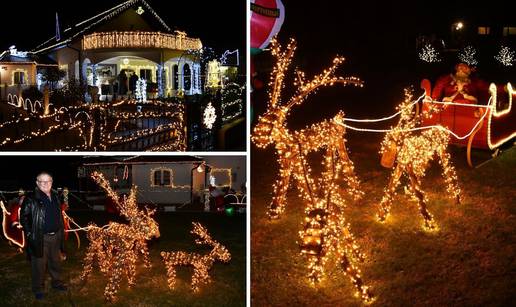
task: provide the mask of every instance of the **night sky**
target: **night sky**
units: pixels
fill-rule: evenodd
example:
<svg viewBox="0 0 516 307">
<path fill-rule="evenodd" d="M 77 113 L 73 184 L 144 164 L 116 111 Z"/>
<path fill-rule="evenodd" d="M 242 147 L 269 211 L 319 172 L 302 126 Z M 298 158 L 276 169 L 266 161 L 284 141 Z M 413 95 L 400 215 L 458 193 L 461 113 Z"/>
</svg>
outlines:
<svg viewBox="0 0 516 307">
<path fill-rule="evenodd" d="M 55 12 L 58 12 L 62 31 L 69 25 L 82 21 L 124 2 L 123 0 L 81 1 L 32 1 L 2 1 L 0 8 L 2 15 L 0 19 L 0 50 L 5 50 L 12 45 L 16 45 L 18 50 L 27 51 L 35 47 L 55 34 Z M 227 49 L 234 49 L 239 48 L 241 53 L 244 54 L 246 28 L 245 1 L 241 0 L 223 1 L 224 5 L 219 1 L 171 1 L 147 0 L 147 2 L 170 27 L 185 31 L 191 37 L 199 37 L 205 46 L 214 48 L 218 52 L 222 52 Z"/>
<path fill-rule="evenodd" d="M 403 98 L 403 88 L 413 85 L 419 90 L 418 86 L 421 79 L 427 72 L 417 57 L 416 36 L 435 34 L 446 39 L 450 35 L 451 24 L 458 21 L 463 21 L 466 27 L 480 23 L 498 23 L 507 26 L 516 26 L 516 10 L 509 8 L 509 1 L 393 1 L 323 1 L 310 2 L 305 5 L 298 5 L 299 1 L 291 0 L 282 0 L 285 7 L 285 19 L 279 34 L 279 40 L 286 43 L 290 37 L 296 38 L 298 46 L 292 67 L 299 67 L 310 77 L 328 67 L 336 54 L 347 58 L 337 73 L 342 76 L 359 76 L 365 83 L 364 89 L 344 89 L 338 86 L 334 88 L 321 90 L 301 106 L 296 107 L 292 114 L 292 127 L 298 128 L 334 115 L 340 108 L 352 115 L 361 116 L 390 114 L 393 109 Z M 262 79 L 267 83 L 271 65 L 269 52 L 264 52 L 254 58 L 258 70 L 262 70 Z M 263 113 L 263 95 L 256 93 L 254 106 L 257 114 Z M 441 65 L 439 73 L 448 73 L 454 67 Z"/>
</svg>

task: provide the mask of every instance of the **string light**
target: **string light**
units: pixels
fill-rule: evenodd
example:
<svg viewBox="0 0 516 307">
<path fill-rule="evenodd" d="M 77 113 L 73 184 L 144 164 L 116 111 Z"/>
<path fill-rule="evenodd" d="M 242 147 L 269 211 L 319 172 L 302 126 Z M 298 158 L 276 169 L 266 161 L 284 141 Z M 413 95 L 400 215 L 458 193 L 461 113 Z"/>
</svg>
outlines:
<svg viewBox="0 0 516 307">
<path fill-rule="evenodd" d="M 212 247 L 212 250 L 207 254 L 203 255 L 196 253 L 189 253 L 181 251 L 175 252 L 166 252 L 162 251 L 161 254 L 167 270 L 168 285 L 170 289 L 174 289 L 176 281 L 176 266 L 190 266 L 194 267 L 194 272 L 192 276 L 191 287 L 194 292 L 199 292 L 201 286 L 212 282 L 209 273 L 216 261 L 227 263 L 231 260 L 231 255 L 225 246 L 212 239 L 206 228 L 199 223 L 193 222 L 193 229 L 191 233 L 199 237 L 195 241 L 196 244 L 201 245 L 207 245 Z"/>
<path fill-rule="evenodd" d="M 494 58 L 503 65 L 506 66 L 512 66 L 515 61 L 515 52 L 510 49 L 510 48 L 506 46 L 502 46 L 498 53 Z"/>
<path fill-rule="evenodd" d="M 359 188 L 359 181 L 354 172 L 354 166 L 347 154 L 345 143 L 345 128 L 337 124 L 344 118 L 344 113 L 340 112 L 332 119 L 321 122 L 301 130 L 292 132 L 286 127 L 286 118 L 292 106 L 300 104 L 311 94 L 315 93 L 319 88 L 338 84 L 360 86 L 364 84 L 356 77 L 341 78 L 335 76 L 335 71 L 344 60 L 341 56 L 334 58 L 332 66 L 314 77 L 311 81 L 307 81 L 303 72 L 296 71 L 297 80 L 293 84 L 298 88 L 293 97 L 281 104 L 281 92 L 284 87 L 284 78 L 296 48 L 296 43 L 292 38 L 284 51 L 275 38 L 271 42 L 271 51 L 276 61 L 271 77 L 268 108 L 266 113 L 259 118 L 258 123 L 254 128 L 252 140 L 260 149 L 274 144 L 280 166 L 279 177 L 274 185 L 274 195 L 268 212 L 270 219 L 276 219 L 285 211 L 286 197 L 291 175 L 294 179 L 300 197 L 306 203 L 304 227 L 299 233 L 301 253 L 308 258 L 308 279 L 315 286 L 324 276 L 324 269 L 330 262 L 339 264 L 351 280 L 359 296 L 366 302 L 371 302 L 373 299 L 369 289 L 362 280 L 361 273 L 355 263 L 365 260 L 360 252 L 343 214 L 342 209 L 346 205 L 345 200 L 339 189 L 341 180 L 348 184 L 347 192 L 356 200 L 364 194 Z M 308 153 L 321 150 L 325 149 L 322 178 L 315 180 L 312 176 L 312 172 L 307 160 Z"/>
<path fill-rule="evenodd" d="M 138 78 L 136 85 L 135 95 L 138 102 L 143 103 L 147 102 L 147 89 L 146 91 L 147 84 L 146 80 L 141 78 Z"/>
<path fill-rule="evenodd" d="M 102 32 L 85 35 L 82 40 L 82 50 L 87 50 L 117 48 L 149 48 L 166 49 L 179 50 L 200 49 L 202 48 L 202 44 L 200 40 L 195 38 L 188 38 L 184 32 L 176 31 L 176 34 L 170 34 L 158 32 L 134 31 L 124 31 L 120 32 L 116 31 L 110 32 Z"/>
<path fill-rule="evenodd" d="M 459 204 L 461 191 L 458 185 L 458 180 L 456 172 L 450 160 L 450 155 L 447 151 L 450 136 L 445 130 L 434 128 L 425 129 L 420 135 L 416 135 L 410 130 L 417 126 L 423 117 L 429 117 L 439 109 L 434 104 L 418 115 L 414 116 L 412 112 L 413 108 L 409 107 L 412 96 L 411 92 L 405 88 L 405 100 L 398 108 L 401 112 L 400 119 L 397 125 L 387 132 L 381 145 L 382 165 L 389 168 L 395 166 L 388 185 L 384 190 L 384 195 L 380 204 L 379 221 L 384 222 L 389 214 L 392 202 L 403 174 L 409 179 L 408 192 L 412 199 L 418 203 L 420 213 L 424 220 L 424 229 L 430 231 L 438 230 L 432 215 L 427 210 L 428 200 L 421 186 L 421 181 L 425 174 L 430 162 L 437 156 L 443 169 L 443 176 L 447 186 L 448 195 Z"/>
<path fill-rule="evenodd" d="M 497 108 L 497 89 L 495 84 L 492 82 L 489 88 L 491 95 L 492 102 L 490 114 L 488 118 L 488 124 L 487 133 L 488 145 L 491 150 L 496 148 L 502 144 L 510 140 L 516 136 L 516 131 L 510 131 L 509 134 L 498 140 L 494 141 L 492 137 L 492 122 L 493 118 L 501 118 L 511 113 L 512 107 L 512 98 L 516 93 L 513 89 L 511 83 L 507 83 L 507 88 L 508 96 L 509 103 L 506 109 L 499 111 Z"/>
<path fill-rule="evenodd" d="M 128 196 L 121 198 L 111 187 L 109 182 L 102 173 L 94 172 L 91 177 L 107 194 L 114 202 L 121 215 L 130 223 L 124 224 L 111 222 L 105 227 L 98 227 L 94 224 L 88 225 L 87 236 L 90 243 L 87 249 L 84 261 L 84 268 L 80 279 L 86 281 L 93 269 L 93 265 L 97 263 L 100 271 L 105 275 L 108 280 L 104 293 L 106 300 L 114 302 L 117 298 L 117 294 L 123 275 L 127 277 L 129 287 L 136 285 L 136 263 L 141 253 L 145 267 L 151 267 L 147 242 L 153 238 L 158 238 L 160 234 L 157 222 L 152 217 L 156 210 L 149 210 L 143 211 L 138 209 L 136 195 L 137 187 L 133 185 Z"/>
<path fill-rule="evenodd" d="M 216 173 L 220 173 L 224 174 L 227 179 L 227 182 L 220 184 L 215 184 L 215 187 L 221 188 L 224 187 L 231 187 L 232 185 L 232 174 L 231 176 L 232 169 L 230 168 L 212 168 L 210 172 L 214 177 Z"/>
<path fill-rule="evenodd" d="M 459 60 L 464 63 L 468 64 L 470 66 L 475 66 L 478 64 L 478 60 L 476 58 L 476 51 L 474 47 L 472 46 L 466 46 L 458 55 Z"/>
<path fill-rule="evenodd" d="M 216 114 L 215 109 L 212 105 L 210 101 L 203 112 L 203 122 L 207 129 L 212 129 L 217 117 Z"/>
<path fill-rule="evenodd" d="M 428 44 L 426 44 L 418 55 L 421 60 L 430 63 L 436 63 L 441 61 L 439 53 L 432 45 Z"/>
</svg>

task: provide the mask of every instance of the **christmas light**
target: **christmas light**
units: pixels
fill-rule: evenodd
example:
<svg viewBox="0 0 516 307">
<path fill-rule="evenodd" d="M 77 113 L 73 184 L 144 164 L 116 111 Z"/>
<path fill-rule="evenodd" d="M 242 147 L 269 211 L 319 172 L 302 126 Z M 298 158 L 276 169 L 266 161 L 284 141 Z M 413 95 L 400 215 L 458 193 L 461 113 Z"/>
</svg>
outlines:
<svg viewBox="0 0 516 307">
<path fill-rule="evenodd" d="M 92 272 L 94 263 L 98 264 L 100 272 L 104 274 L 108 280 L 104 293 L 106 300 L 114 302 L 117 298 L 117 294 L 123 275 L 127 277 L 129 287 L 136 285 L 136 263 L 141 253 L 145 267 L 151 267 L 147 242 L 153 238 L 158 238 L 160 234 L 157 222 L 152 217 L 156 210 L 148 210 L 144 211 L 138 209 L 136 196 L 137 188 L 133 185 L 128 196 L 121 199 L 101 172 L 93 172 L 92 177 L 114 202 L 121 215 L 130 223 L 124 224 L 111 222 L 105 227 L 98 227 L 92 223 L 88 227 L 87 237 L 90 243 L 87 249 L 81 279 L 85 281 Z"/>
<path fill-rule="evenodd" d="M 199 237 L 195 241 L 196 244 L 201 245 L 207 245 L 212 247 L 212 250 L 207 254 L 203 255 L 196 253 L 189 253 L 181 251 L 175 252 L 166 252 L 162 251 L 161 254 L 167 270 L 168 285 L 170 289 L 174 289 L 176 281 L 176 266 L 190 266 L 194 267 L 194 272 L 192 276 L 191 287 L 194 292 L 198 292 L 201 286 L 205 285 L 211 282 L 211 278 L 209 272 L 217 260 L 227 264 L 231 259 L 231 255 L 225 246 L 212 239 L 206 228 L 199 223 L 193 222 L 193 229 L 191 233 Z"/>
<path fill-rule="evenodd" d="M 132 31 L 124 31 L 120 32 L 116 31 L 110 32 L 102 32 L 85 35 L 82 40 L 82 50 L 88 50 L 116 48 L 148 48 L 167 49 L 178 50 L 201 49 L 202 45 L 201 41 L 198 39 L 186 37 L 186 33 L 178 31 L 174 34 L 170 34 L 158 32 Z"/>
<path fill-rule="evenodd" d="M 450 160 L 450 154 L 446 151 L 450 137 L 447 131 L 433 127 L 426 129 L 419 135 L 410 130 L 418 125 L 423 117 L 428 117 L 438 110 L 436 106 L 432 106 L 418 115 L 414 116 L 411 102 L 412 96 L 409 90 L 405 90 L 405 101 L 398 107 L 401 112 L 399 123 L 389 131 L 382 142 L 380 153 L 382 154 L 382 166 L 390 168 L 395 166 L 388 185 L 384 190 L 384 195 L 380 204 L 379 221 L 384 222 L 389 214 L 392 203 L 402 176 L 405 175 L 409 180 L 407 192 L 419 204 L 419 210 L 424 220 L 424 229 L 430 231 L 437 230 L 437 226 L 432 216 L 427 209 L 428 200 L 421 186 L 421 181 L 425 174 L 430 162 L 437 156 L 440 164 L 443 168 L 443 176 L 447 186 L 448 196 L 453 199 L 459 204 L 461 191 L 458 185 L 458 180 L 456 172 Z"/>
<path fill-rule="evenodd" d="M 147 102 L 147 95 L 146 84 L 147 84 L 145 79 L 139 78 L 137 79 L 136 86 L 135 95 L 138 102 L 143 103 Z"/>
<path fill-rule="evenodd" d="M 338 264 L 350 278 L 359 296 L 367 303 L 373 300 L 369 288 L 362 282 L 361 273 L 355 263 L 365 260 L 360 252 L 343 214 L 342 208 L 346 206 L 344 197 L 340 190 L 340 182 L 345 181 L 348 186 L 347 192 L 356 200 L 364 194 L 359 188 L 359 181 L 354 172 L 354 166 L 347 154 L 345 143 L 345 129 L 338 124 L 344 117 L 343 111 L 339 112 L 333 119 L 319 123 L 298 131 L 291 132 L 286 125 L 286 118 L 292 106 L 300 104 L 311 94 L 315 93 L 320 87 L 331 86 L 337 84 L 362 86 L 362 82 L 356 77 L 342 78 L 334 75 L 337 68 L 345 60 L 341 57 L 334 58 L 332 66 L 314 77 L 311 81 L 307 81 L 303 72 L 296 71 L 297 80 L 293 84 L 298 88 L 294 95 L 285 103 L 281 104 L 281 91 L 284 87 L 284 78 L 296 48 L 293 38 L 283 51 L 275 38 L 271 43 L 271 51 L 276 61 L 271 77 L 268 108 L 266 113 L 259 118 L 252 137 L 253 142 L 262 149 L 274 143 L 280 167 L 279 177 L 274 186 L 274 195 L 268 213 L 271 219 L 277 218 L 285 211 L 286 195 L 291 175 L 294 179 L 301 198 L 306 204 L 305 211 L 304 229 L 299 232 L 301 252 L 308 258 L 308 279 L 314 285 L 324 277 L 324 268 L 331 263 Z M 315 180 L 307 160 L 308 153 L 320 150 L 324 150 L 323 172 L 321 178 Z"/>
<path fill-rule="evenodd" d="M 466 46 L 458 55 L 459 60 L 464 63 L 468 64 L 470 66 L 475 66 L 479 63 L 478 62 L 476 58 L 476 51 L 474 47 L 472 46 Z"/>
<path fill-rule="evenodd" d="M 506 66 L 512 66 L 515 61 L 515 52 L 510 49 L 509 47 L 505 46 L 501 46 L 501 48 L 498 53 L 494 58 L 503 65 Z"/>
<path fill-rule="evenodd" d="M 507 90 L 509 98 L 508 99 L 509 103 L 506 109 L 499 111 L 497 108 L 497 88 L 495 84 L 491 82 L 489 89 L 491 96 L 491 110 L 488 119 L 488 127 L 487 131 L 488 145 L 491 150 L 495 149 L 502 144 L 510 140 L 516 136 L 516 131 L 513 131 L 508 135 L 501 139 L 494 142 L 492 139 L 492 132 L 491 127 L 493 118 L 499 118 L 504 116 L 510 113 L 512 109 L 512 99 L 516 92 L 512 87 L 511 83 L 507 83 Z"/>
<path fill-rule="evenodd" d="M 222 173 L 227 179 L 227 181 L 221 184 L 216 184 L 213 186 L 219 187 L 217 188 L 230 187 L 232 186 L 232 173 L 231 175 L 232 169 L 230 168 L 212 168 L 210 172 L 215 178 L 215 174 L 220 173 Z"/>
<path fill-rule="evenodd" d="M 418 55 L 421 60 L 430 63 L 434 63 L 439 62 L 441 61 L 439 53 L 432 45 L 428 44 L 426 44 Z"/>
<path fill-rule="evenodd" d="M 222 102 L 221 106 L 222 114 L 222 121 L 227 122 L 232 120 L 242 115 L 243 113 L 243 103 L 242 94 L 246 88 L 243 86 L 241 86 L 235 83 L 228 83 L 222 91 L 222 96 L 221 94 Z"/>
<path fill-rule="evenodd" d="M 217 117 L 216 114 L 215 109 L 212 105 L 210 101 L 204 110 L 203 115 L 203 123 L 208 129 L 212 129 L 213 125 L 215 122 Z"/>
</svg>

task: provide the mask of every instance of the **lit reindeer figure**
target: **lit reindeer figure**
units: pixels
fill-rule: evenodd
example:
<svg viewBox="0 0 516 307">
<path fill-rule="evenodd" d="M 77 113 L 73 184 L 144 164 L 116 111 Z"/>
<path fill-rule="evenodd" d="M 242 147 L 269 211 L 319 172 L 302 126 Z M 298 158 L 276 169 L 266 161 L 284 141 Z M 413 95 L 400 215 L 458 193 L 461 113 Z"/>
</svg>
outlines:
<svg viewBox="0 0 516 307">
<path fill-rule="evenodd" d="M 279 177 L 274 186 L 274 195 L 268 212 L 270 219 L 276 219 L 284 212 L 290 177 L 294 178 L 301 198 L 306 202 L 304 228 L 300 233 L 301 243 L 301 251 L 308 259 L 309 279 L 312 284 L 318 283 L 324 277 L 324 267 L 331 259 L 338 263 L 349 276 L 357 290 L 357 294 L 366 302 L 373 300 L 367 286 L 363 284 L 359 270 L 353 263 L 363 261 L 363 256 L 360 252 L 341 210 L 345 207 L 345 200 L 339 188 L 339 179 L 343 179 L 349 187 L 347 191 L 355 200 L 361 197 L 363 192 L 359 190 L 359 181 L 354 172 L 354 166 L 347 154 L 345 143 L 344 115 L 342 111 L 329 121 L 324 121 L 298 131 L 290 132 L 286 125 L 286 118 L 292 106 L 301 104 L 307 97 L 321 87 L 337 84 L 362 86 L 362 82 L 356 78 L 343 78 L 334 76 L 337 67 L 345 60 L 341 57 L 336 57 L 333 61 L 333 65 L 310 81 L 306 81 L 303 73 L 296 70 L 297 80 L 294 84 L 298 91 L 283 105 L 280 100 L 285 76 L 295 50 L 295 41 L 291 40 L 284 52 L 276 40 L 272 40 L 272 55 L 277 59 L 271 78 L 268 111 L 259 120 L 254 129 L 253 141 L 259 147 L 264 148 L 272 144 L 275 146 L 280 166 Z M 316 181 L 312 178 L 310 167 L 307 160 L 308 153 L 317 151 L 324 150 L 323 172 L 321 178 Z"/>
<path fill-rule="evenodd" d="M 223 245 L 212 239 L 206 228 L 205 228 L 199 223 L 193 222 L 193 230 L 190 232 L 200 237 L 195 240 L 196 244 L 212 246 L 212 250 L 207 254 L 203 255 L 196 253 L 189 253 L 181 251 L 175 252 L 160 252 L 167 269 L 168 284 L 170 289 L 174 289 L 176 281 L 176 266 L 194 266 L 194 271 L 192 278 L 191 287 L 194 292 L 198 292 L 201 286 L 210 283 L 211 279 L 209 273 L 215 261 L 220 261 L 226 263 L 230 261 L 231 257 L 230 253 Z"/>
<path fill-rule="evenodd" d="M 450 160 L 450 155 L 447 151 L 450 136 L 446 130 L 435 127 L 429 128 L 418 134 L 411 130 L 417 126 L 422 116 L 430 116 L 435 111 L 431 109 L 414 117 L 411 103 L 412 95 L 407 89 L 405 93 L 406 99 L 399 107 L 401 114 L 398 124 L 390 131 L 386 135 L 383 141 L 380 153 L 382 153 L 382 165 L 389 168 L 395 166 L 388 185 L 384 190 L 384 195 L 381 201 L 378 217 L 381 222 L 385 221 L 389 214 L 394 197 L 402 175 L 404 175 L 410 180 L 407 191 L 418 204 L 420 212 L 424 220 L 424 229 L 430 231 L 437 229 L 434 219 L 427 209 L 428 201 L 421 187 L 421 181 L 432 160 L 437 157 L 443 169 L 442 174 L 447 185 L 448 195 L 459 204 L 461 191 L 458 185 L 457 174 Z"/>
<path fill-rule="evenodd" d="M 139 254 L 142 254 L 145 267 L 151 267 L 147 245 L 147 241 L 160 236 L 158 225 L 153 218 L 154 210 L 138 210 L 136 196 L 136 187 L 132 186 L 129 195 L 120 199 L 102 173 L 94 172 L 91 177 L 104 189 L 120 211 L 121 215 L 127 219 L 130 224 L 123 224 L 112 222 L 101 228 L 93 224 L 89 225 L 87 236 L 90 243 L 87 249 L 84 261 L 84 267 L 81 279 L 86 281 L 92 270 L 96 258 L 101 272 L 109 279 L 105 288 L 104 295 L 108 301 L 115 301 L 118 290 L 124 273 L 127 278 L 129 287 L 135 286 L 136 268 L 136 263 Z"/>
</svg>

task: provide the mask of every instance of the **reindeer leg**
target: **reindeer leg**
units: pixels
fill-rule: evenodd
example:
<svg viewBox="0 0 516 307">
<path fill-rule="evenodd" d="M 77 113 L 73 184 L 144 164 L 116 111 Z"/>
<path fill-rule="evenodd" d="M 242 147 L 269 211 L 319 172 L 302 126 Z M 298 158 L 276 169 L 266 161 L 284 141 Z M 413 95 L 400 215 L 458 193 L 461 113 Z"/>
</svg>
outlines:
<svg viewBox="0 0 516 307">
<path fill-rule="evenodd" d="M 277 219 L 285 211 L 286 201 L 287 200 L 286 196 L 289 185 L 290 177 L 293 167 L 284 159 L 280 159 L 280 170 L 279 177 L 274 185 L 274 194 L 268 213 L 270 219 Z"/>
<path fill-rule="evenodd" d="M 411 184 L 411 188 L 418 203 L 419 208 L 420 212 L 424 219 L 424 229 L 431 231 L 438 229 L 436 225 L 431 214 L 427 211 L 426 198 L 425 194 L 421 187 L 421 182 L 420 178 L 416 176 L 412 170 L 409 170 L 408 173 L 410 180 Z"/>
<path fill-rule="evenodd" d="M 347 148 L 346 150 L 344 135 L 341 136 L 343 137 L 339 139 L 338 150 L 339 160 L 342 165 L 342 172 L 344 176 L 344 179 L 348 185 L 349 189 L 347 191 L 350 196 L 356 201 L 357 201 L 363 197 L 364 192 L 360 190 L 360 181 L 356 175 L 354 169 L 354 165 L 347 153 Z"/>
<path fill-rule="evenodd" d="M 137 251 L 135 250 L 130 250 L 132 251 L 128 251 L 125 257 L 125 265 L 126 269 L 125 270 L 127 275 L 128 283 L 128 287 L 130 288 L 136 284 L 136 267 Z"/>
<path fill-rule="evenodd" d="M 165 266 L 167 270 L 167 280 L 169 288 L 172 290 L 175 288 L 176 278 L 176 271 L 175 266 L 171 258 L 174 258 L 173 253 L 165 252 L 161 252 L 161 255 L 165 264 Z"/>
<path fill-rule="evenodd" d="M 357 291 L 355 295 L 360 296 L 362 300 L 366 303 L 371 303 L 373 300 L 373 296 L 369 289 L 369 287 L 365 285 L 361 277 L 361 271 L 356 267 L 353 264 L 346 253 L 343 253 L 340 257 L 340 263 L 342 268 L 348 276 L 353 284 Z"/>
<path fill-rule="evenodd" d="M 393 198 L 396 193 L 396 189 L 400 183 L 400 178 L 403 172 L 402 167 L 398 164 L 395 169 L 391 176 L 388 186 L 384 190 L 384 195 L 381 201 L 380 206 L 380 211 L 377 216 L 380 222 L 384 222 L 389 214 L 390 208 L 392 204 Z"/>
<path fill-rule="evenodd" d="M 116 297 L 118 290 L 119 290 L 123 272 L 123 267 L 125 262 L 124 259 L 124 253 L 121 253 L 119 249 L 112 265 L 112 269 L 109 273 L 109 279 L 107 284 L 105 288 L 104 294 L 107 301 L 112 302 L 116 301 Z"/>
<path fill-rule="evenodd" d="M 145 241 L 143 240 L 137 240 L 135 244 L 136 244 L 136 251 L 138 251 L 142 254 L 143 258 L 144 266 L 147 268 L 151 268 L 152 266 L 151 261 L 150 263 L 149 256 L 148 247 Z"/>
<path fill-rule="evenodd" d="M 206 262 L 208 262 L 204 259 L 199 259 L 194 265 L 194 272 L 192 276 L 192 282 L 191 286 L 193 291 L 195 292 L 199 292 L 201 286 L 210 283 L 211 279 L 209 275 L 208 271 L 211 267 L 210 265 L 209 268 Z"/>
<path fill-rule="evenodd" d="M 447 190 L 449 194 L 456 202 L 456 204 L 461 204 L 461 190 L 458 184 L 458 179 L 456 171 L 452 164 L 450 162 L 450 154 L 444 149 L 440 149 L 438 153 L 440 159 L 440 163 L 444 169 L 442 174 L 444 178 L 447 185 Z"/>
</svg>

